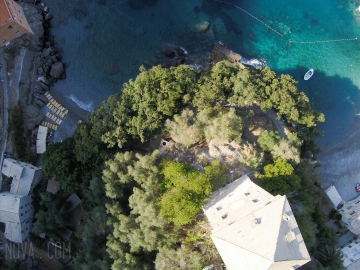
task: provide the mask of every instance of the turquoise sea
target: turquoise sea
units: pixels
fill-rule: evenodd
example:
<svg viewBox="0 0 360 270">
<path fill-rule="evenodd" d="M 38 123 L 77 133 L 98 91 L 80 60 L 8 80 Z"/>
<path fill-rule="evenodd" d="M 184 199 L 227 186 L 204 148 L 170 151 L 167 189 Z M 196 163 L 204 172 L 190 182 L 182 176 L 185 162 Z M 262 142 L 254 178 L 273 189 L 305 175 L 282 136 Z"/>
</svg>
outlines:
<svg viewBox="0 0 360 270">
<path fill-rule="evenodd" d="M 207 56 L 213 43 L 220 40 L 227 44 L 229 48 L 246 57 L 254 57 L 266 59 L 270 67 L 279 74 L 286 73 L 291 74 L 299 83 L 299 88 L 307 93 L 316 108 L 325 113 L 326 121 L 320 127 L 325 134 L 318 144 L 325 149 L 329 149 L 338 143 L 339 139 L 348 136 L 346 132 L 355 122 L 360 109 L 360 15 L 355 10 L 360 1 L 332 0 L 229 0 L 225 3 L 212 0 L 124 0 L 79 0 L 69 1 L 50 0 L 45 1 L 55 15 L 51 23 L 56 43 L 63 49 L 64 62 L 68 63 L 67 72 L 67 79 L 56 84 L 54 92 L 61 93 L 71 103 L 88 112 L 92 110 L 110 95 L 120 90 L 123 83 L 136 76 L 140 64 L 151 62 L 155 63 L 165 44 L 176 44 L 187 49 L 192 60 L 201 62 Z M 194 38 L 195 25 L 204 21 L 210 22 L 210 26 L 205 39 Z M 308 81 L 303 81 L 302 76 L 310 68 L 315 68 L 315 75 Z M 319 42 L 317 41 L 342 40 L 331 42 Z M 273 28 L 276 32 L 267 27 Z"/>
</svg>

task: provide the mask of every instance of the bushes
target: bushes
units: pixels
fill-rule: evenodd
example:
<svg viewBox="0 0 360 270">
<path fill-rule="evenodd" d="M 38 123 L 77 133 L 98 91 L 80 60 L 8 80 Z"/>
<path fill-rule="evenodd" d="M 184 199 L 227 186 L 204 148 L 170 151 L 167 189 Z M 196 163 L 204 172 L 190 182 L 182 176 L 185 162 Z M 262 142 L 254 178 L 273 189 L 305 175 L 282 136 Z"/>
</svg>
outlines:
<svg viewBox="0 0 360 270">
<path fill-rule="evenodd" d="M 342 217 L 342 216 L 336 209 L 332 209 L 329 214 L 329 218 L 336 221 L 341 221 Z"/>
</svg>

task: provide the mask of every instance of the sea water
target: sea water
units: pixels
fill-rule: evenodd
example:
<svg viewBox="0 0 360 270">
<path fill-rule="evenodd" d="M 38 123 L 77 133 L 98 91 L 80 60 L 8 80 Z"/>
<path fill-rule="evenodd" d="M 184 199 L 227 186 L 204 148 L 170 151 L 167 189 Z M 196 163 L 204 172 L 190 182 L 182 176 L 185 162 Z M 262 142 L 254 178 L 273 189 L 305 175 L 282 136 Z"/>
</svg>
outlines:
<svg viewBox="0 0 360 270">
<path fill-rule="evenodd" d="M 48 0 L 47 3 L 54 14 L 51 24 L 56 44 L 63 49 L 63 60 L 67 65 L 67 79 L 57 83 L 53 91 L 59 93 L 75 106 L 86 113 L 93 111 L 98 105 L 110 95 L 120 91 L 123 83 L 136 77 L 140 65 L 158 56 L 165 44 L 174 44 L 182 46 L 188 50 L 190 57 L 206 57 L 210 49 L 205 46 L 194 47 L 192 37 L 196 24 L 206 21 L 211 25 L 208 34 L 212 42 L 221 40 L 232 50 L 248 58 L 263 58 L 277 74 L 291 74 L 298 82 L 298 88 L 306 93 L 316 109 L 325 113 L 326 122 L 318 125 L 325 135 L 317 143 L 327 152 L 342 143 L 355 138 L 360 129 L 354 127 L 360 124 L 359 112 L 360 106 L 360 14 L 355 11 L 360 1 L 332 0 L 229 0 L 222 2 L 211 0 L 128 0 L 124 1 L 112 0 L 78 0 L 70 1 Z M 355 163 L 348 170 L 348 179 L 360 179 L 360 170 Z M 303 76 L 311 67 L 316 71 L 310 80 L 304 81 Z M 350 148 L 360 152 L 360 136 L 356 144 L 352 143 Z M 343 156 L 326 156 L 338 160 L 349 154 L 340 154 Z M 325 168 L 330 164 L 330 160 L 323 159 Z M 342 178 L 341 174 L 331 181 Z M 343 180 L 344 186 L 348 180 Z M 331 164 L 334 169 L 336 164 Z"/>
</svg>

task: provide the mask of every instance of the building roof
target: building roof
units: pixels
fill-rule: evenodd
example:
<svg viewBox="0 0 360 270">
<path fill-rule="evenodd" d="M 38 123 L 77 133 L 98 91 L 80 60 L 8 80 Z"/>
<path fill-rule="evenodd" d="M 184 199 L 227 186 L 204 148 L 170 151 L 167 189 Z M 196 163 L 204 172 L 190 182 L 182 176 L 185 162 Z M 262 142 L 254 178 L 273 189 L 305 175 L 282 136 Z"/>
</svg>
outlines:
<svg viewBox="0 0 360 270">
<path fill-rule="evenodd" d="M 38 129 L 36 144 L 36 148 L 37 154 L 41 154 L 45 152 L 46 150 L 46 141 L 48 128 L 40 125 Z"/>
<path fill-rule="evenodd" d="M 220 197 L 211 196 L 210 200 L 204 207 L 205 214 L 213 228 L 211 237 L 223 260 L 228 270 L 243 269 L 277 269 L 282 270 L 300 266 L 311 260 L 307 250 L 300 231 L 290 206 L 285 196 L 273 196 L 256 185 L 245 175 L 220 191 L 213 193 Z M 224 210 L 226 211 L 218 214 L 216 213 Z M 222 205 L 223 209 L 219 209 Z"/>
<path fill-rule="evenodd" d="M 228 224 L 243 217 L 247 212 L 256 210 L 264 206 L 273 199 L 272 195 L 252 182 L 246 174 L 240 178 L 211 194 L 207 202 L 203 207 L 203 209 L 211 225 L 214 229 L 220 226 Z"/>
<path fill-rule="evenodd" d="M 52 193 L 52 194 L 56 194 L 57 193 L 59 189 L 59 185 L 58 182 L 57 182 L 53 179 L 49 180 L 48 179 L 47 190 L 45 191 Z"/>
<path fill-rule="evenodd" d="M 0 25 L 2 25 L 8 22 L 11 17 L 11 13 L 6 4 L 6 0 L 0 0 Z"/>
<path fill-rule="evenodd" d="M 66 201 L 70 203 L 70 206 L 68 212 L 72 211 L 76 206 L 80 204 L 81 200 L 77 195 L 76 193 L 75 193 L 71 195 Z"/>
<path fill-rule="evenodd" d="M 343 254 L 343 265 L 348 269 L 360 269 L 360 241 L 355 240 L 342 248 L 341 251 Z"/>
<path fill-rule="evenodd" d="M 10 158 L 5 158 L 3 163 L 2 172 L 5 175 L 9 177 L 13 177 L 11 185 L 10 193 L 21 195 L 27 195 L 37 183 L 40 179 L 40 174 L 38 171 L 41 169 L 30 164 L 14 160 Z"/>
<path fill-rule="evenodd" d="M 11 177 L 19 179 L 21 178 L 23 171 L 23 166 L 21 166 L 21 164 L 15 160 L 10 158 L 5 158 L 3 164 L 2 169 L 2 173 L 8 177 Z"/>
<path fill-rule="evenodd" d="M 0 222 L 5 223 L 5 236 L 8 240 L 19 243 L 23 241 L 28 235 L 31 229 L 31 222 L 33 213 L 31 203 L 31 195 L 23 196 L 17 196 L 16 194 L 12 194 L 8 192 L 2 192 L 0 195 Z"/>
<path fill-rule="evenodd" d="M 327 190 L 326 188 L 325 192 L 331 201 L 335 208 L 336 209 L 339 204 L 343 201 L 342 197 L 341 197 L 336 188 L 334 185 L 331 185 Z"/>
</svg>

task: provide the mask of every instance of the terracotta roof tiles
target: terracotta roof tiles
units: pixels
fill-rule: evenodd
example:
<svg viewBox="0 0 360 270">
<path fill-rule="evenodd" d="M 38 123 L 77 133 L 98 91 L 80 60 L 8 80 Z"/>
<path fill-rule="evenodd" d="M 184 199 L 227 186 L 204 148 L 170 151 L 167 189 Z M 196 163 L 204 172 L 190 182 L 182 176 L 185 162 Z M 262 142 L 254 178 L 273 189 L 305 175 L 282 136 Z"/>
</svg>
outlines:
<svg viewBox="0 0 360 270">
<path fill-rule="evenodd" d="M 7 0 L 0 0 L 0 25 L 2 25 L 8 22 L 11 17 L 11 15 L 6 3 L 4 2 Z"/>
</svg>

